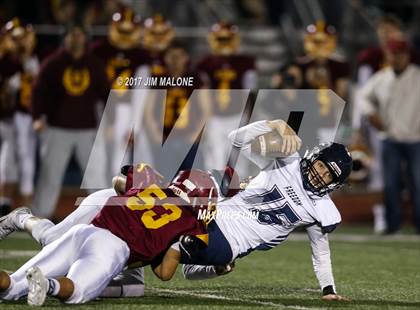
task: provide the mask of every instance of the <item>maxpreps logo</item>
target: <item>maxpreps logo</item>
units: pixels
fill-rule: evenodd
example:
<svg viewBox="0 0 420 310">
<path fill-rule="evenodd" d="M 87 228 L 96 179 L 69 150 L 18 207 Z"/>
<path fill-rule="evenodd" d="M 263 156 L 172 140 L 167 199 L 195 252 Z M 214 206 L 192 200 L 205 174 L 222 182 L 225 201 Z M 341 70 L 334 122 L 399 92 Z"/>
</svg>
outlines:
<svg viewBox="0 0 420 310">
<path fill-rule="evenodd" d="M 209 223 L 213 220 L 217 218 L 232 219 L 236 219 L 240 218 L 247 219 L 254 219 L 258 220 L 260 213 L 258 210 L 251 210 L 247 211 L 239 210 L 241 211 L 234 210 L 236 211 L 222 210 L 216 210 L 216 206 L 212 204 L 212 208 L 208 209 L 200 209 L 198 212 L 197 219 L 206 222 L 204 223 Z"/>
</svg>

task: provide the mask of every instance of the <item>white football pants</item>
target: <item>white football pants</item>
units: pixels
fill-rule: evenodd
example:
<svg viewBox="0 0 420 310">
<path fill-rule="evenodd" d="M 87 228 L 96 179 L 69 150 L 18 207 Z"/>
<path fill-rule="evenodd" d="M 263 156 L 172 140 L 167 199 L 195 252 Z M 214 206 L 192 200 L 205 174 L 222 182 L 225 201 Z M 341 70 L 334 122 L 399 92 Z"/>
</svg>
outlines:
<svg viewBox="0 0 420 310">
<path fill-rule="evenodd" d="M 92 193 L 84 199 L 77 209 L 70 214 L 62 221 L 56 225 L 47 219 L 42 219 L 32 227 L 32 235 L 35 240 L 43 246 L 47 245 L 58 239 L 73 227 L 78 224 L 89 224 L 102 209 L 105 205 L 109 197 L 117 195 L 113 188 L 109 188 Z M 144 268 L 137 268 L 123 271 L 111 284 L 111 286 L 107 287 L 100 297 L 138 297 L 144 295 Z"/>
<path fill-rule="evenodd" d="M 16 153 L 15 146 L 15 133 L 12 121 L 10 120 L 1 120 L 0 123 L 0 183 L 13 183 L 17 182 L 18 176 L 16 159 L 15 154 Z"/>
<path fill-rule="evenodd" d="M 72 295 L 66 302 L 69 303 L 85 303 L 99 296 L 111 280 L 123 270 L 129 257 L 130 251 L 126 243 L 122 240 L 107 230 L 90 225 L 80 224 L 73 227 L 58 239 L 46 246 L 36 255 L 15 272 L 11 276 L 11 286 L 2 298 L 8 300 L 16 300 L 28 293 L 28 282 L 26 278 L 26 271 L 30 268 L 35 266 L 39 267 L 46 278 L 55 278 L 65 276 L 73 281 L 74 285 L 74 291 Z"/>
</svg>

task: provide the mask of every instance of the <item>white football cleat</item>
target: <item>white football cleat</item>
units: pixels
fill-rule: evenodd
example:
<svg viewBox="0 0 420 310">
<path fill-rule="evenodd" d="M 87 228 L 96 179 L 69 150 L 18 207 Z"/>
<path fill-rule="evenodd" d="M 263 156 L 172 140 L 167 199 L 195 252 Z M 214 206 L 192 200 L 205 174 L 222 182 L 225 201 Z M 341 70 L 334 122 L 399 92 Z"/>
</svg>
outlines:
<svg viewBox="0 0 420 310">
<path fill-rule="evenodd" d="M 26 214 L 32 214 L 29 208 L 25 207 L 21 207 L 14 210 L 8 214 L 0 218 L 0 241 L 6 238 L 7 236 L 16 231 L 21 230 L 17 225 L 18 217 L 19 215 Z"/>
<path fill-rule="evenodd" d="M 40 269 L 36 266 L 30 268 L 26 273 L 26 277 L 28 281 L 28 292 L 27 301 L 28 305 L 33 306 L 42 306 L 46 300 L 48 288 L 49 284 L 47 279 L 43 275 Z"/>
</svg>

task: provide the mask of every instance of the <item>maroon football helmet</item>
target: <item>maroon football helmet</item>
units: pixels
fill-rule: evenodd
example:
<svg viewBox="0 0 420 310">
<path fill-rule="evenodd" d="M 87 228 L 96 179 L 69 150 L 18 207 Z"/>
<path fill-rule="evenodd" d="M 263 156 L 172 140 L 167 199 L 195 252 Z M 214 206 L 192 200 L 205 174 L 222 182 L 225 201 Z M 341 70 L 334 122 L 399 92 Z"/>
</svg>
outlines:
<svg viewBox="0 0 420 310">
<path fill-rule="evenodd" d="M 231 197 L 240 191 L 240 182 L 239 177 L 235 170 L 231 166 L 226 166 L 225 170 L 217 170 L 215 169 L 210 171 L 210 172 L 214 179 L 218 187 L 218 191 L 220 196 L 227 197 Z"/>
<path fill-rule="evenodd" d="M 218 192 L 215 184 L 209 173 L 198 169 L 192 170 L 184 170 L 179 172 L 172 181 L 168 187 L 178 196 L 193 206 L 205 205 L 209 205 L 217 202 Z"/>
</svg>

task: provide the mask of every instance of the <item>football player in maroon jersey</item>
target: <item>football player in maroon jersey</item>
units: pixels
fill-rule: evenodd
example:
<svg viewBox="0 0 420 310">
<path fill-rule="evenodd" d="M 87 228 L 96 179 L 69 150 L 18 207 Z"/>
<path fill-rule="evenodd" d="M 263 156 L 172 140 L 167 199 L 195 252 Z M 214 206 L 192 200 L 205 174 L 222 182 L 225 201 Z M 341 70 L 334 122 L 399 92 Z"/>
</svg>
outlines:
<svg viewBox="0 0 420 310">
<path fill-rule="evenodd" d="M 23 69 L 17 53 L 21 45 L 19 43 L 24 31 L 20 24 L 20 20 L 15 18 L 7 22 L 0 32 L 0 215 L 4 215 L 11 211 L 12 199 L 18 177 L 18 172 L 15 161 L 15 138 L 13 124 L 13 118 L 16 108 L 12 99 L 9 82 L 11 77 Z"/>
<path fill-rule="evenodd" d="M 43 305 L 47 294 L 58 297 L 69 303 L 81 303 L 97 298 L 111 279 L 120 272 L 128 263 L 137 263 L 141 265 L 151 265 L 155 274 L 162 280 L 169 280 L 175 271 L 180 259 L 180 250 L 190 256 L 195 247 L 204 247 L 208 239 L 205 223 L 197 220 L 197 209 L 190 206 L 199 205 L 205 206 L 214 204 L 218 193 L 209 174 L 199 170 L 184 172 L 167 188 L 160 188 L 161 176 L 145 165 L 140 165 L 134 168 L 145 174 L 141 183 L 136 183 L 136 177 L 128 182 L 132 187 L 122 195 L 109 197 L 99 213 L 89 225 L 83 224 L 75 225 L 57 240 L 44 247 L 42 251 L 10 276 L 0 271 L 0 289 L 2 299 L 15 300 L 28 293 L 28 303 L 32 305 Z M 37 220 L 30 214 L 21 213 L 18 222 L 26 226 Z M 197 201 L 187 202 L 180 193 L 185 192 L 187 200 L 195 196 L 199 196 Z M 67 275 L 63 278 L 54 279 L 60 275 Z"/>
<path fill-rule="evenodd" d="M 146 50 L 141 47 L 141 35 L 142 29 L 140 16 L 136 14 L 131 8 L 123 7 L 122 9 L 114 13 L 109 28 L 107 37 L 103 39 L 99 39 L 92 44 L 90 51 L 99 59 L 106 70 L 107 76 L 112 89 L 114 90 L 112 100 L 115 105 L 115 116 L 113 122 L 113 141 L 109 144 L 112 144 L 112 167 L 111 171 L 112 175 L 117 174 L 121 163 L 117 158 L 119 158 L 118 154 L 124 153 L 131 134 L 130 122 L 130 118 L 132 111 L 132 99 L 127 81 L 130 77 L 147 75 L 149 63 L 151 62 L 149 54 Z"/>
<path fill-rule="evenodd" d="M 21 70 L 12 76 L 9 81 L 9 87 L 15 99 L 16 110 L 13 116 L 14 128 L 16 134 L 15 139 L 18 169 L 19 173 L 19 190 L 24 205 L 31 205 L 34 184 L 36 141 L 35 133 L 32 127 L 32 118 L 30 112 L 31 105 L 32 85 L 39 71 L 39 59 L 37 55 L 34 51 L 36 44 L 36 35 L 32 25 L 27 24 L 16 18 L 14 18 L 12 22 L 7 24 L 9 25 L 8 31 L 9 35 L 13 37 L 18 46 L 15 54 L 21 64 Z"/>
<path fill-rule="evenodd" d="M 205 83 L 209 88 L 218 90 L 211 99 L 213 115 L 208 123 L 210 136 L 208 138 L 209 147 L 206 155 L 205 162 L 207 169 L 221 169 L 225 164 L 227 160 L 229 149 L 229 144 L 219 144 L 228 134 L 230 130 L 226 131 L 227 125 L 240 120 L 242 114 L 243 106 L 236 103 L 235 98 L 232 98 L 231 90 L 236 89 L 247 89 L 252 91 L 256 89 L 257 85 L 257 76 L 255 68 L 255 57 L 248 55 L 239 54 L 240 40 L 239 28 L 231 23 L 219 22 L 212 26 L 208 35 L 208 41 L 211 53 L 205 56 L 197 63 L 196 70 L 202 77 Z M 212 146 L 218 145 L 217 149 Z"/>
<path fill-rule="evenodd" d="M 307 25 L 307 32 L 304 38 L 304 44 L 305 56 L 297 60 L 298 63 L 303 73 L 304 81 L 303 87 L 313 89 L 333 89 L 341 98 L 346 98 L 347 94 L 347 86 L 350 73 L 350 65 L 344 60 L 335 55 L 337 37 L 335 28 L 330 25 L 326 25 L 324 21 L 319 21 L 315 24 Z M 328 103 L 320 102 L 320 112 L 327 114 Z"/>
<path fill-rule="evenodd" d="M 164 64 L 164 58 L 163 54 L 171 44 L 175 37 L 175 32 L 170 22 L 161 15 L 157 14 L 153 16 L 146 19 L 143 24 L 144 30 L 143 40 L 142 43 L 144 47 L 148 52 L 151 60 L 150 67 L 150 74 L 153 76 L 160 76 L 165 73 Z"/>
<path fill-rule="evenodd" d="M 202 121 L 207 119 L 210 113 L 209 100 L 206 92 L 200 92 L 197 99 L 192 96 L 195 89 L 203 88 L 204 84 L 200 76 L 191 71 L 189 54 L 182 42 L 173 42 L 171 46 L 164 52 L 164 67 L 165 73 L 160 77 L 159 81 L 181 78 L 188 78 L 192 80 L 191 85 L 182 85 L 178 86 L 171 83 L 152 87 L 153 89 L 166 89 L 166 100 L 162 101 L 157 92 L 150 92 L 144 109 L 145 119 L 145 128 L 147 132 L 153 154 L 153 166 L 158 167 L 160 172 L 167 177 L 171 177 L 172 166 L 172 162 L 167 160 L 167 152 L 161 152 L 163 143 L 170 153 L 175 157 L 187 148 L 192 147 L 179 169 L 182 170 L 191 168 L 194 161 L 197 167 L 201 167 L 202 157 L 200 153 L 197 153 L 198 145 L 196 138 L 201 128 Z M 137 144 L 140 148 L 145 146 L 142 144 Z M 170 134 L 170 139 L 167 139 Z"/>
</svg>

